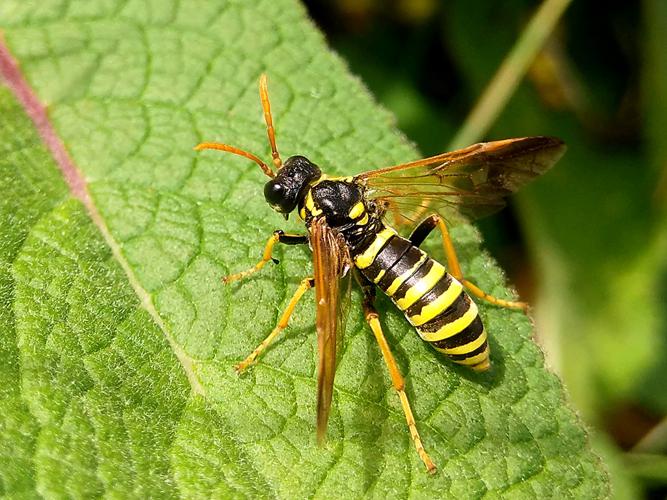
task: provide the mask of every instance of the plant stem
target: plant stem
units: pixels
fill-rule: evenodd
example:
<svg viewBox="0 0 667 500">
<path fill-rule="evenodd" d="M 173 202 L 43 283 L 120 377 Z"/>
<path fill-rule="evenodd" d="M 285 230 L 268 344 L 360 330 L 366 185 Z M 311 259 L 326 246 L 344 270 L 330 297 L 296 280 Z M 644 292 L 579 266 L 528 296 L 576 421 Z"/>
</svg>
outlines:
<svg viewBox="0 0 667 500">
<path fill-rule="evenodd" d="M 478 141 L 484 136 L 505 106 L 537 54 L 544 44 L 571 0 L 545 0 L 534 15 L 510 52 L 504 60 L 483 94 L 450 144 L 448 149 L 452 150 L 463 147 Z"/>
</svg>

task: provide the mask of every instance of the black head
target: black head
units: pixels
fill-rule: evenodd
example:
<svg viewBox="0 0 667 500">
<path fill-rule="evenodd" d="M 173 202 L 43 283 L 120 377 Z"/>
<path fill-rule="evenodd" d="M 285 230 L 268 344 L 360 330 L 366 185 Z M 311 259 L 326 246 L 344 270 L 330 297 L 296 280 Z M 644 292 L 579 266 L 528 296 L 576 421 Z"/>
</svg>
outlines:
<svg viewBox="0 0 667 500">
<path fill-rule="evenodd" d="M 265 198 L 268 204 L 275 210 L 283 214 L 287 220 L 289 213 L 295 209 L 300 199 L 306 194 L 309 184 L 317 179 L 322 175 L 319 167 L 302 156 L 292 156 L 286 160 L 284 164 L 275 177 L 266 183 L 264 190 Z"/>
</svg>

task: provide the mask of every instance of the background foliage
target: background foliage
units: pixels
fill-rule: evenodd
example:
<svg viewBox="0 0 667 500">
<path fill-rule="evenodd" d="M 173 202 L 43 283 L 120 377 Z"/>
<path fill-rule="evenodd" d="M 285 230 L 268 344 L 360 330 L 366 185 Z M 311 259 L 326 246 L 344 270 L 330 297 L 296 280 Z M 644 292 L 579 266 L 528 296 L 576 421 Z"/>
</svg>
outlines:
<svg viewBox="0 0 667 500">
<path fill-rule="evenodd" d="M 568 152 L 557 168 L 517 197 L 512 209 L 478 223 L 493 254 L 502 262 L 522 295 L 534 302 L 538 339 L 547 354 L 547 363 L 561 374 L 577 408 L 594 428 L 600 452 L 616 467 L 612 473 L 617 498 L 647 495 L 663 498 L 667 481 L 666 394 L 667 360 L 667 256 L 667 141 L 667 63 L 663 51 L 667 43 L 667 10 L 660 0 L 637 2 L 608 2 L 602 10 L 594 2 L 574 1 L 489 134 L 489 138 L 542 134 L 561 136 L 568 144 Z M 524 28 L 537 6 L 535 1 L 515 0 L 510 2 L 460 1 L 325 2 L 312 0 L 307 5 L 334 45 L 384 104 L 398 116 L 398 124 L 426 155 L 444 150 Z"/>
<path fill-rule="evenodd" d="M 246 378 L 236 378 L 230 367 L 268 332 L 309 264 L 307 252 L 293 249 L 279 254 L 282 263 L 242 286 L 222 287 L 218 277 L 253 263 L 267 234 L 284 222 L 262 202 L 262 174 L 237 158 L 193 154 L 190 147 L 206 137 L 267 153 L 256 91 L 257 75 L 268 71 L 282 154 L 304 152 L 333 173 L 348 173 L 413 158 L 419 155 L 325 45 L 300 6 L 291 0 L 256 2 L 46 1 L 33 6 L 18 0 L 0 4 L 0 28 L 29 85 L 36 91 L 89 190 L 91 199 L 74 198 L 31 123 L 7 88 L 0 90 L 0 222 L 0 377 L 0 493 L 9 496 L 315 496 L 492 495 L 601 497 L 609 492 L 604 468 L 588 446 L 584 428 L 567 404 L 559 381 L 543 368 L 528 319 L 519 313 L 481 306 L 493 339 L 495 372 L 477 376 L 435 357 L 385 300 L 387 332 L 405 374 L 427 447 L 441 467 L 437 478 L 426 477 L 411 446 L 397 401 L 374 344 L 354 308 L 339 372 L 330 443 L 324 450 L 313 446 L 315 355 L 311 303 L 303 303 L 290 331 Z M 650 426 L 665 409 L 658 364 L 661 349 L 659 291 L 662 239 L 660 194 L 647 199 L 661 164 L 659 133 L 646 132 L 647 168 L 630 168 L 638 145 L 599 133 L 589 113 L 613 108 L 622 93 L 600 69 L 610 94 L 595 92 L 590 104 L 560 80 L 566 53 L 557 36 L 532 73 L 536 83 L 521 88 L 492 136 L 552 133 L 568 140 L 571 160 L 520 199 L 520 219 L 545 287 L 535 288 L 520 265 L 513 271 L 526 294 L 544 303 L 538 313 L 554 364 L 563 373 L 584 416 L 601 427 L 620 409 L 642 407 Z M 427 153 L 441 150 L 517 35 L 531 8 L 518 1 L 500 10 L 482 2 L 450 3 L 446 10 L 422 0 L 375 11 L 372 3 L 312 4 L 312 14 L 332 30 L 334 43 L 399 117 L 402 128 Z M 468 275 L 492 292 L 509 297 L 500 269 L 479 248 L 479 234 L 468 225 L 454 231 Z M 607 441 L 598 444 L 613 469 L 628 469 L 656 483 L 664 473 L 653 440 L 642 454 L 619 455 Z M 660 127 L 660 71 L 642 80 L 650 131 Z M 488 238 L 513 241 L 517 229 L 507 217 L 487 226 Z M 659 69 L 660 27 L 651 26 L 645 49 Z M 637 494 L 638 483 L 615 472 L 617 494 Z M 586 144 L 585 134 L 607 140 L 616 150 Z M 604 184 L 592 166 L 607 165 Z M 557 111 L 544 111 L 544 100 Z"/>
</svg>

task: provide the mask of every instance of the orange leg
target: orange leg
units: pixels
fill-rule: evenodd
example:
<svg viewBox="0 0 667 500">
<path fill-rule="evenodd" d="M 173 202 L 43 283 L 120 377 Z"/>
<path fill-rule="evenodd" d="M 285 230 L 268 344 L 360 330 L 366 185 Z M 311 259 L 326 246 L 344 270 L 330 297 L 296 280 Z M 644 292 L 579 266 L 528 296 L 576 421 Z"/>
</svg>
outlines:
<svg viewBox="0 0 667 500">
<path fill-rule="evenodd" d="M 313 286 L 314 282 L 313 278 L 306 278 L 301 281 L 299 286 L 282 315 L 277 325 L 272 331 L 249 356 L 235 366 L 236 373 L 240 374 L 252 364 L 253 364 L 258 356 L 273 342 L 280 332 L 287 327 L 290 317 L 299 301 L 305 292 Z"/>
<path fill-rule="evenodd" d="M 428 472 L 432 474 L 436 473 L 436 467 L 425 450 L 419 434 L 407 395 L 404 390 L 405 386 L 405 381 L 395 360 L 385 337 L 383 333 L 378 314 L 372 303 L 374 299 L 374 288 L 368 284 L 360 282 L 365 294 L 365 299 L 363 303 L 365 318 L 373 332 L 382 354 L 392 380 L 392 384 L 399 396 L 411 437 L 417 452 L 426 467 Z"/>
<path fill-rule="evenodd" d="M 275 244 L 279 242 L 290 245 L 300 244 L 304 244 L 308 242 L 307 237 L 302 235 L 292 235 L 286 234 L 280 230 L 276 230 L 268 240 L 265 246 L 262 258 L 259 262 L 249 269 L 241 272 L 224 277 L 222 281 L 226 284 L 234 281 L 242 279 L 262 269 L 266 263 L 270 261 L 279 262 L 272 257 L 272 251 Z"/>
<path fill-rule="evenodd" d="M 441 233 L 443 245 L 447 261 L 448 269 L 451 275 L 460 281 L 468 290 L 473 295 L 498 306 L 517 309 L 528 310 L 528 304 L 524 302 L 504 300 L 493 296 L 485 292 L 471 282 L 464 278 L 455 249 L 446 225 L 441 216 L 434 214 L 425 219 L 413 232 L 410 239 L 413 244 L 419 246 L 433 229 L 437 226 Z"/>
</svg>

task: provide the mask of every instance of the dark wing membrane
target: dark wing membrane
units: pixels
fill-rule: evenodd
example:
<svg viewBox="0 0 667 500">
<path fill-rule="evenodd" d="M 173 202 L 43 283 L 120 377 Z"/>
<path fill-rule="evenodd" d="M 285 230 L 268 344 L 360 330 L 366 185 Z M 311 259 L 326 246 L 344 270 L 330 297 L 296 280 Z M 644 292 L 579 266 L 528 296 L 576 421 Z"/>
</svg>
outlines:
<svg viewBox="0 0 667 500">
<path fill-rule="evenodd" d="M 340 305 L 341 283 L 340 279 L 347 269 L 349 258 L 346 246 L 337 233 L 328 226 L 324 218 L 313 220 L 310 229 L 310 239 L 313 252 L 313 262 L 316 297 L 316 323 L 319 359 L 318 371 L 317 410 L 317 436 L 320 443 L 324 441 L 330 409 L 336 365 L 337 338 L 340 331 L 341 317 Z"/>
<path fill-rule="evenodd" d="M 412 162 L 360 174 L 355 178 L 367 187 L 368 199 L 374 199 L 385 204 L 389 213 L 394 215 L 397 223 L 416 222 L 428 210 L 442 211 L 451 208 L 468 217 L 477 218 L 495 212 L 505 205 L 504 198 L 549 169 L 564 153 L 566 147 L 560 139 L 549 137 L 527 137 L 475 144 L 463 149 Z"/>
</svg>

